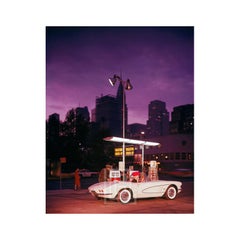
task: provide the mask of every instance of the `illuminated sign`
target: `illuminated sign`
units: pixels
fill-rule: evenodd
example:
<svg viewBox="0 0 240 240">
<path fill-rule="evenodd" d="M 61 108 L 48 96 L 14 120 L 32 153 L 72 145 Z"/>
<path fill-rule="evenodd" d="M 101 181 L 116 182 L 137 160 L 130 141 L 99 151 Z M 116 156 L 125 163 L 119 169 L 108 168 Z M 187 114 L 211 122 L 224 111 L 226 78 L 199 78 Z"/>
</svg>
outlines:
<svg viewBox="0 0 240 240">
<path fill-rule="evenodd" d="M 130 147 L 125 147 L 125 156 L 134 156 L 134 147 L 132 146 L 128 146 Z M 117 157 L 121 157 L 122 155 L 122 147 L 117 147 L 119 148 L 115 148 L 114 155 Z"/>
</svg>

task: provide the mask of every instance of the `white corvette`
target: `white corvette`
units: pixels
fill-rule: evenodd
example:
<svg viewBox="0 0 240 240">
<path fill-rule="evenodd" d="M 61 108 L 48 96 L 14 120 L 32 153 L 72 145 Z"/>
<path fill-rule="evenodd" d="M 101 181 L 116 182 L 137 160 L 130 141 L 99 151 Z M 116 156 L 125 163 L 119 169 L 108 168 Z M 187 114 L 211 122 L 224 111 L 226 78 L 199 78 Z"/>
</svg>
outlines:
<svg viewBox="0 0 240 240">
<path fill-rule="evenodd" d="M 177 194 L 181 192 L 182 182 L 177 181 L 158 180 L 154 181 L 138 182 L 118 181 L 102 182 L 91 185 L 88 189 L 91 194 L 96 197 L 99 198 L 116 199 L 125 204 L 130 202 L 131 200 L 141 198 L 166 197 L 164 198 L 172 200 L 176 198 Z"/>
<path fill-rule="evenodd" d="M 130 174 L 130 181 L 120 181 L 121 178 L 120 171 L 114 171 L 113 169 L 109 176 L 110 181 L 101 182 L 91 185 L 88 189 L 91 194 L 97 198 L 116 199 L 125 204 L 130 202 L 133 199 L 143 198 L 164 197 L 171 200 L 176 198 L 177 194 L 181 192 L 182 182 L 177 181 L 157 180 L 153 181 L 150 177 L 150 181 L 140 181 L 140 174 L 138 171 L 134 171 Z M 155 142 L 144 141 L 117 137 L 108 137 L 103 139 L 106 141 L 119 142 L 129 144 L 136 144 L 142 146 L 142 156 L 144 156 L 144 146 L 160 146 L 160 144 Z M 149 165 L 154 168 L 156 163 L 152 164 Z M 144 159 L 142 159 L 142 167 L 144 163 Z"/>
</svg>

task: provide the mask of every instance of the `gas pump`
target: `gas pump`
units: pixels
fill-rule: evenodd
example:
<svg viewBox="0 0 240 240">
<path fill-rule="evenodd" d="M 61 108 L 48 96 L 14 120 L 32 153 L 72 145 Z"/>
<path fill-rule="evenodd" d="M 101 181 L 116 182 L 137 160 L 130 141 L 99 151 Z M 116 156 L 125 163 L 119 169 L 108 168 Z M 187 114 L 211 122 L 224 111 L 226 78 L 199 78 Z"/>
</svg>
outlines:
<svg viewBox="0 0 240 240">
<path fill-rule="evenodd" d="M 150 160 L 150 165 L 148 169 L 148 178 L 151 182 L 152 181 L 158 180 L 158 166 L 157 162 L 152 160 L 151 162 Z"/>
</svg>

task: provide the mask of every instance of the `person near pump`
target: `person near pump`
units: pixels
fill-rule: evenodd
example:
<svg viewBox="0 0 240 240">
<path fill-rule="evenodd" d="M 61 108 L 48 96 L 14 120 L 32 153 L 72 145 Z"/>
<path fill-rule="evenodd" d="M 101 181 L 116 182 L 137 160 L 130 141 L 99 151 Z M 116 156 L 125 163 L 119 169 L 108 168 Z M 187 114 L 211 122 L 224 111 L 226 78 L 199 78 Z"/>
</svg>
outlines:
<svg viewBox="0 0 240 240">
<path fill-rule="evenodd" d="M 144 171 L 140 173 L 139 176 L 139 182 L 143 182 L 147 181 L 147 178 L 145 172 Z"/>
<path fill-rule="evenodd" d="M 74 176 L 74 190 L 76 191 L 81 189 L 80 180 L 80 173 L 79 175 L 80 171 L 78 167 L 75 171 Z"/>
<path fill-rule="evenodd" d="M 130 179 L 131 182 L 139 182 L 139 173 L 140 172 L 136 171 L 132 173 Z"/>
<path fill-rule="evenodd" d="M 102 169 L 99 174 L 99 179 L 98 177 L 99 182 L 101 182 L 108 181 L 109 179 L 109 174 L 111 169 L 111 165 L 107 164 L 105 167 L 105 168 Z"/>
</svg>

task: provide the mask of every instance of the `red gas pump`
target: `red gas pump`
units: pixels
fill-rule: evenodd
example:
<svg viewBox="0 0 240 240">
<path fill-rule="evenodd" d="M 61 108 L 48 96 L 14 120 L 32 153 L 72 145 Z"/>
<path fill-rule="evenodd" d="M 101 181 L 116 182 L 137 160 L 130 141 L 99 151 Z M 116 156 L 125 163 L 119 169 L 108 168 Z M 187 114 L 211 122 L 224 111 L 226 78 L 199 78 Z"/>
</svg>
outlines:
<svg viewBox="0 0 240 240">
<path fill-rule="evenodd" d="M 121 179 L 121 174 L 119 170 L 110 170 L 109 176 L 109 180 L 112 181 L 120 181 Z"/>
</svg>

